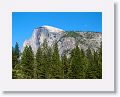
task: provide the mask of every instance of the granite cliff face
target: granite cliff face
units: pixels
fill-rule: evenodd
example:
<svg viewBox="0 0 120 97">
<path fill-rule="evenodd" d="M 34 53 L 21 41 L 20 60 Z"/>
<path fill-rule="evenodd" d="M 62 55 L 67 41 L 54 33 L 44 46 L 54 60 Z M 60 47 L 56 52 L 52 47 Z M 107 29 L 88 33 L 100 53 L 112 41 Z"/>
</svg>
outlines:
<svg viewBox="0 0 120 97">
<path fill-rule="evenodd" d="M 22 52 L 23 50 L 26 45 L 31 46 L 34 52 L 36 53 L 37 50 L 41 45 L 44 41 L 46 38 L 48 45 L 48 46 L 52 46 L 54 42 L 59 40 L 61 36 L 62 37 L 64 35 L 64 31 L 60 29 L 49 26 L 44 26 L 37 28 L 33 30 L 33 32 L 32 36 L 29 40 L 25 40 L 25 41 L 23 44 Z"/>
<path fill-rule="evenodd" d="M 70 51 L 74 48 L 76 44 L 85 51 L 89 46 L 92 49 L 97 50 L 99 46 L 100 48 L 100 44 L 102 41 L 102 33 L 92 32 L 65 32 L 64 30 L 60 29 L 50 26 L 44 26 L 34 29 L 32 36 L 29 40 L 25 40 L 23 44 L 22 51 L 23 51 L 25 46 L 27 45 L 32 47 L 34 53 L 36 53 L 37 49 L 41 46 L 45 39 L 46 39 L 48 46 L 52 47 L 55 41 L 57 41 L 58 45 L 59 53 L 61 55 L 63 55 L 66 51 L 69 56 Z"/>
</svg>

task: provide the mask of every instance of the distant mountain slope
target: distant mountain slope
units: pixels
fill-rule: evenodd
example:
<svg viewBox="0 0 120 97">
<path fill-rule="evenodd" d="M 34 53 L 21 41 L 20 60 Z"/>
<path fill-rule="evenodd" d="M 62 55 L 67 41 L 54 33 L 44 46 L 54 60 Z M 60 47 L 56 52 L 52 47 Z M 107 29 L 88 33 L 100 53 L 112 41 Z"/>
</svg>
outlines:
<svg viewBox="0 0 120 97">
<path fill-rule="evenodd" d="M 100 44 L 102 41 L 102 33 L 92 32 L 71 32 L 73 31 L 67 32 L 69 31 L 65 32 L 64 30 L 60 29 L 50 26 L 44 26 L 34 29 L 32 36 L 29 40 L 26 40 L 24 41 L 22 50 L 23 52 L 23 50 L 26 45 L 30 45 L 32 48 L 35 54 L 37 50 L 40 47 L 46 38 L 47 41 L 48 46 L 52 47 L 55 41 L 57 41 L 58 42 L 59 54 L 62 55 L 66 52 L 67 52 L 69 56 L 69 52 L 74 48 L 76 44 L 85 51 L 88 47 L 92 49 L 97 50 L 99 46 L 100 48 Z"/>
</svg>

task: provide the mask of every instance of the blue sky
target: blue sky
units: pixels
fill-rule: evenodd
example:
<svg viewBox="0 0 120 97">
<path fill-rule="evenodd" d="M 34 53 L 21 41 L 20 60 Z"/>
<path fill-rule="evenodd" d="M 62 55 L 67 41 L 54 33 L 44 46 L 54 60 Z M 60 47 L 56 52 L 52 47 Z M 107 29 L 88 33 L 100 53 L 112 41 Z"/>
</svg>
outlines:
<svg viewBox="0 0 120 97">
<path fill-rule="evenodd" d="M 33 29 L 44 25 L 54 26 L 55 27 L 60 28 L 66 31 L 72 30 L 87 31 L 102 32 L 102 13 L 100 12 L 13 12 L 12 15 L 12 45 L 14 46 L 17 41 L 21 49 L 23 43 L 25 39 L 29 39 L 31 37 Z"/>
</svg>

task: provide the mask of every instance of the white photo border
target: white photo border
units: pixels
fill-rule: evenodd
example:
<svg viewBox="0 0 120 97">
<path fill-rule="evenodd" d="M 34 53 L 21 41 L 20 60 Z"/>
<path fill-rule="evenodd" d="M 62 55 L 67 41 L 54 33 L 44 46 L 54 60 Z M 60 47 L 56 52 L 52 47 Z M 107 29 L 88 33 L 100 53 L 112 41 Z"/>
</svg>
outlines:
<svg viewBox="0 0 120 97">
<path fill-rule="evenodd" d="M 3 91 L 109 91 L 113 92 L 114 90 L 114 4 L 112 1 L 104 0 L 100 1 L 100 0 L 53 0 L 28 0 L 30 1 L 24 0 L 25 1 L 17 0 L 5 0 L 0 3 L 0 45 L 1 43 L 0 52 L 0 77 L 1 75 L 0 84 L 0 89 Z M 102 79 L 51 79 L 12 79 L 12 12 L 102 12 Z"/>
</svg>

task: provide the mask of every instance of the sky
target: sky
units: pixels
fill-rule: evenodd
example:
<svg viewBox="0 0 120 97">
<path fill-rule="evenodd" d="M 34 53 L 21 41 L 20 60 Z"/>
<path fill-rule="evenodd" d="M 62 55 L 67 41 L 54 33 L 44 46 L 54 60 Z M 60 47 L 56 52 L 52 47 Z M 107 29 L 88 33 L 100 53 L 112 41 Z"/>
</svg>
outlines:
<svg viewBox="0 0 120 97">
<path fill-rule="evenodd" d="M 23 42 L 27 39 L 29 39 L 32 35 L 33 29 L 44 25 L 47 25 L 55 27 L 62 29 L 66 31 L 72 31 L 70 30 L 79 31 L 87 31 L 102 32 L 102 13 L 100 12 L 13 12 L 12 15 L 12 46 L 15 46 L 15 43 L 18 42 L 20 49 L 22 46 Z"/>
</svg>

